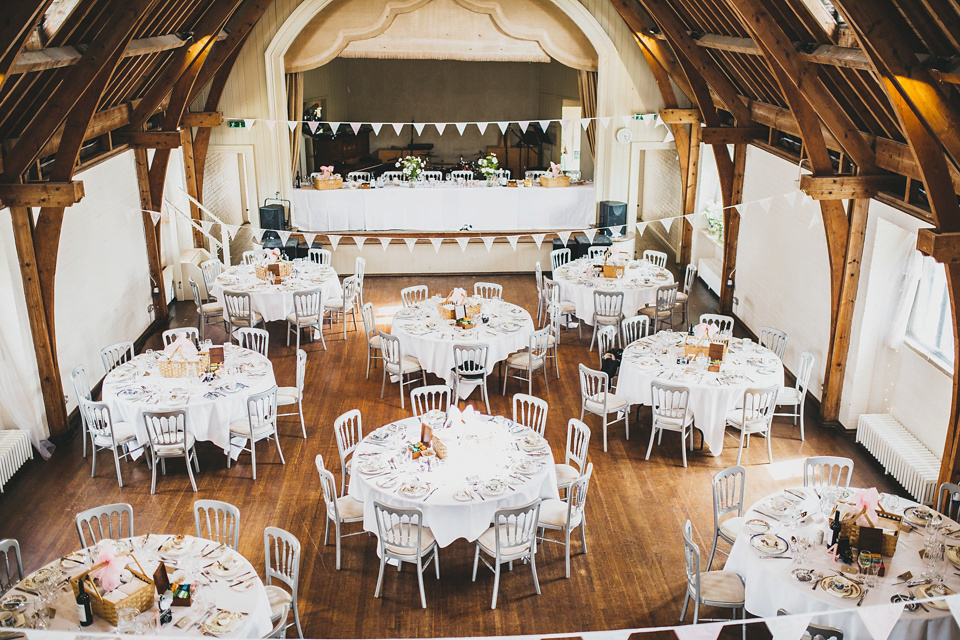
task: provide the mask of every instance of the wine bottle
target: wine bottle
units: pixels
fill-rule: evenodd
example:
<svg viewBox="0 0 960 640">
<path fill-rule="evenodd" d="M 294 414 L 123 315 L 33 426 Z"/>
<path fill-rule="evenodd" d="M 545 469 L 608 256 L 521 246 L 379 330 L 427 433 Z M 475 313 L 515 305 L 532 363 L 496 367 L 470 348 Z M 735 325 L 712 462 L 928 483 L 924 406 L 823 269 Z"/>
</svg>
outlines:
<svg viewBox="0 0 960 640">
<path fill-rule="evenodd" d="M 84 627 L 89 626 L 93 623 L 93 615 L 90 601 L 90 597 L 85 591 L 85 581 L 81 579 L 78 583 L 78 593 L 76 597 L 76 601 L 78 610 L 79 625 Z"/>
</svg>

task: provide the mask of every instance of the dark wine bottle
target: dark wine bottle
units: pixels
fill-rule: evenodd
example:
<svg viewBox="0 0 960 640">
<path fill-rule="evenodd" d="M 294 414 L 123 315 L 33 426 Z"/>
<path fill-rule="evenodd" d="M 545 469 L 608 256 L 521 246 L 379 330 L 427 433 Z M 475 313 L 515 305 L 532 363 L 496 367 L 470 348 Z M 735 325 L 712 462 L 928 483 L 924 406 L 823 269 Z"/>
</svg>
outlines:
<svg viewBox="0 0 960 640">
<path fill-rule="evenodd" d="M 84 627 L 89 626 L 93 623 L 93 618 L 90 597 L 85 591 L 85 581 L 81 580 L 78 583 L 78 592 L 76 599 L 78 614 L 79 624 Z"/>
</svg>

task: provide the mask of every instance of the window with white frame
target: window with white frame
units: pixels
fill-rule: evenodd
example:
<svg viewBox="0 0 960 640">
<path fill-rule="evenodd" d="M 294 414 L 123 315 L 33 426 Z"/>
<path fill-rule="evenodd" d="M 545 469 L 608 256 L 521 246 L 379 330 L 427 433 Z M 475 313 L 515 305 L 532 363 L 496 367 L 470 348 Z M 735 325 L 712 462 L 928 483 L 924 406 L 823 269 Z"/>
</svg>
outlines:
<svg viewBox="0 0 960 640">
<path fill-rule="evenodd" d="M 954 359 L 954 339 L 948 291 L 944 266 L 926 256 L 923 260 L 922 273 L 908 324 L 907 335 L 924 350 L 936 358 L 952 366 Z"/>
</svg>

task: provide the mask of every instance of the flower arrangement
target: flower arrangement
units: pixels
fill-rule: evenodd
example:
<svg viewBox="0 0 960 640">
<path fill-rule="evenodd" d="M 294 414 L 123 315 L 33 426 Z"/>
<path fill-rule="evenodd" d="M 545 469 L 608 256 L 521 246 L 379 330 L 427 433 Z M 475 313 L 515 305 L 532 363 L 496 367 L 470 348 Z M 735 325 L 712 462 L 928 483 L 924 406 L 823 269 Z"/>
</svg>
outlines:
<svg viewBox="0 0 960 640">
<path fill-rule="evenodd" d="M 491 153 L 485 157 L 479 159 L 477 164 L 482 175 L 488 180 L 494 179 L 499 168 L 499 163 L 496 154 Z"/>
<path fill-rule="evenodd" d="M 554 178 L 559 177 L 562 173 L 562 169 L 560 165 L 552 161 L 550 164 L 549 176 Z"/>
<path fill-rule="evenodd" d="M 415 156 L 406 156 L 397 161 L 396 165 L 402 172 L 405 177 L 410 181 L 415 181 L 420 179 L 425 168 L 426 164 L 425 159 Z"/>
<path fill-rule="evenodd" d="M 460 305 L 465 304 L 467 296 L 466 292 L 462 287 L 453 289 L 447 299 L 452 303 L 456 305 Z"/>
<path fill-rule="evenodd" d="M 264 251 L 268 262 L 276 262 L 280 260 L 281 256 L 281 251 L 275 247 L 271 249 L 265 249 Z"/>
<path fill-rule="evenodd" d="M 700 323 L 693 328 L 695 338 L 698 340 L 711 339 L 718 335 L 718 328 L 716 324 Z"/>
<path fill-rule="evenodd" d="M 629 256 L 618 249 L 620 248 L 612 247 L 606 250 L 604 258 L 604 263 L 619 266 L 625 266 L 629 261 Z"/>
<path fill-rule="evenodd" d="M 718 241 L 722 242 L 724 233 L 724 228 L 723 211 L 718 203 L 715 201 L 707 204 L 704 208 L 703 213 L 707 223 L 706 233 Z"/>
</svg>

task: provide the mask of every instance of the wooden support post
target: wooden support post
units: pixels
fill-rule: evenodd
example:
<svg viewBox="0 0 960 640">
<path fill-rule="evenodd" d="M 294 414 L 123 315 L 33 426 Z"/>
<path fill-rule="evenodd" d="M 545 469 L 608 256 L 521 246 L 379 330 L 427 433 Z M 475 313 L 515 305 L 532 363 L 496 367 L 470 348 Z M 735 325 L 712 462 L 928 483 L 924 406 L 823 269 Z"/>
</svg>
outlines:
<svg viewBox="0 0 960 640">
<path fill-rule="evenodd" d="M 180 132 L 183 160 L 185 175 L 185 181 L 187 193 L 194 199 L 199 201 L 199 197 L 197 188 L 196 171 L 193 152 L 193 143 L 192 130 L 186 126 Z M 193 232 L 194 246 L 198 248 L 204 248 L 206 243 L 205 238 L 199 229 L 193 226 Z M 198 221 L 202 219 L 201 213 L 199 208 L 192 200 L 190 203 L 191 219 Z"/>
<path fill-rule="evenodd" d="M 689 149 L 687 156 L 687 164 L 685 168 L 685 178 L 683 182 L 684 196 L 683 212 L 684 216 L 695 213 L 697 191 L 698 185 L 700 137 L 701 127 L 697 122 L 690 126 Z M 693 225 L 685 216 L 682 221 L 681 242 L 679 256 L 679 265 L 684 266 L 690 263 L 692 247 Z"/>
<path fill-rule="evenodd" d="M 150 277 L 153 290 L 153 298 L 156 317 L 158 321 L 165 320 L 168 314 L 160 257 L 159 224 L 154 225 L 152 217 L 146 210 L 154 210 L 159 211 L 159 207 L 154 207 L 151 198 L 147 154 L 145 149 L 137 147 L 134 151 L 135 166 L 142 211 L 145 242 Z"/>
<path fill-rule="evenodd" d="M 960 334 L 960 323 L 958 323 L 958 311 L 960 303 L 960 263 L 952 262 L 945 264 L 947 285 L 954 329 L 954 364 L 951 409 L 941 464 L 939 482 L 956 482 L 960 476 L 960 342 L 957 338 Z"/>
<path fill-rule="evenodd" d="M 837 312 L 832 324 L 831 341 L 828 350 L 828 361 L 824 379 L 824 385 L 821 403 L 821 414 L 825 422 L 838 421 L 845 368 L 851 338 L 853 317 L 859 282 L 870 200 L 866 199 L 850 200 L 849 222 L 844 264 Z"/>
<path fill-rule="evenodd" d="M 34 345 L 43 400 L 48 424 L 51 436 L 60 436 L 68 430 L 68 418 L 57 358 L 50 340 L 33 240 L 33 226 L 32 211 L 28 206 L 10 206 L 14 238 L 17 249 L 30 327 Z"/>
<path fill-rule="evenodd" d="M 691 124 L 699 126 L 702 121 L 699 110 L 694 108 L 685 109 L 677 108 L 665 108 L 659 110 L 659 115 L 662 121 L 667 124 Z"/>
<path fill-rule="evenodd" d="M 724 229 L 723 262 L 721 277 L 720 302 L 719 307 L 721 313 L 732 313 L 733 298 L 739 234 L 740 214 L 734 207 L 742 202 L 743 183 L 745 170 L 746 152 L 746 144 L 737 144 L 734 149 L 733 168 L 732 179 L 729 185 L 720 185 L 724 195 L 723 201 Z"/>
</svg>

